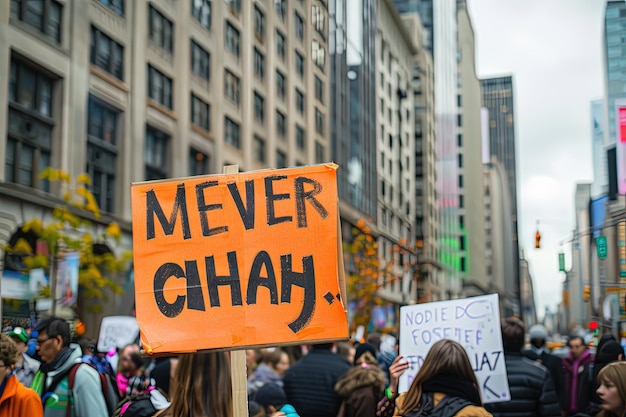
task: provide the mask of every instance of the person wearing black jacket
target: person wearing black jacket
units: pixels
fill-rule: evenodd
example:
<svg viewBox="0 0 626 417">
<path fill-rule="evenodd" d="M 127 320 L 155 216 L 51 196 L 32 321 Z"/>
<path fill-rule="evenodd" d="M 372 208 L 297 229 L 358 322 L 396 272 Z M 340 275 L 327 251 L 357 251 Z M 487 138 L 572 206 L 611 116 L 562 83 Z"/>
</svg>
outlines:
<svg viewBox="0 0 626 417">
<path fill-rule="evenodd" d="M 523 356 L 521 352 L 524 343 L 525 331 L 523 323 L 517 318 L 502 319 L 502 336 L 505 360 L 511 399 L 510 401 L 485 404 L 485 408 L 495 417 L 559 417 L 561 413 L 558 400 L 550 374 L 544 366 Z"/>
<path fill-rule="evenodd" d="M 332 352 L 333 343 L 313 345 L 308 353 L 286 371 L 283 379 L 284 383 L 284 390 L 287 397 L 287 402 L 295 407 L 301 417 L 336 417 L 342 402 L 342 397 L 334 391 L 335 383 L 352 367 L 348 361 Z"/>
</svg>

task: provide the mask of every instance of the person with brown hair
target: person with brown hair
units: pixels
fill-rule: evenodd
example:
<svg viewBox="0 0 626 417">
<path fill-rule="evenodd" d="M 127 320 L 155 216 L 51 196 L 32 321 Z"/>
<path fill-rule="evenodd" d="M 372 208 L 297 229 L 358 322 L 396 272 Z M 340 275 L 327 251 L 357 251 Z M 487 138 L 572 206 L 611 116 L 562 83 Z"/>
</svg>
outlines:
<svg viewBox="0 0 626 417">
<path fill-rule="evenodd" d="M 406 393 L 398 395 L 397 391 L 399 377 L 409 366 L 401 355 L 396 358 L 390 367 L 390 381 L 389 396 L 386 401 L 379 402 L 377 412 L 381 415 L 389 415 L 392 409 L 394 416 L 412 416 L 426 413 L 431 416 L 455 417 L 491 417 L 490 413 L 483 408 L 476 377 L 464 348 L 457 342 L 445 338 L 435 343 L 430 349 L 422 365 Z"/>
<path fill-rule="evenodd" d="M 0 334 L 0 417 L 43 417 L 43 409 L 40 398 L 34 390 L 26 387 L 19 381 L 13 371 L 14 371 L 18 353 L 16 344 L 10 337 L 4 334 Z"/>
<path fill-rule="evenodd" d="M 230 373 L 230 361 L 225 352 L 213 352 L 199 352 L 180 355 L 176 371 L 176 382 L 171 393 L 171 406 L 157 414 L 166 417 L 233 417 L 232 385 Z"/>
<path fill-rule="evenodd" d="M 596 391 L 601 401 L 602 411 L 595 417 L 622 417 L 626 416 L 626 362 L 613 362 L 603 367 L 598 374 L 598 381 L 600 385 Z"/>
</svg>

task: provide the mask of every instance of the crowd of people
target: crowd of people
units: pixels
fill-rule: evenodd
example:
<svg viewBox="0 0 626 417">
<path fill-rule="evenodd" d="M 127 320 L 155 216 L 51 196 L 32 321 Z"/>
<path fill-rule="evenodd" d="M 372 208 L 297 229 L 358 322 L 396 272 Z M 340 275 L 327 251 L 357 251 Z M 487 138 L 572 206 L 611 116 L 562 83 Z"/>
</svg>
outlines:
<svg viewBox="0 0 626 417">
<path fill-rule="evenodd" d="M 622 346 L 609 334 L 602 337 L 593 355 L 582 337 L 574 336 L 568 340 L 569 356 L 562 358 L 553 355 L 546 346 L 548 335 L 544 326 L 536 325 L 527 330 L 518 318 L 506 318 L 501 323 L 502 342 L 511 400 L 484 404 L 475 374 L 464 347 L 453 340 L 443 339 L 433 345 L 406 392 L 398 393 L 399 379 L 410 365 L 398 352 L 397 339 L 374 332 L 358 343 L 345 342 L 246 350 L 248 414 L 255 417 L 389 417 L 393 416 L 438 417 L 586 417 L 626 417 L 626 363 Z M 14 328 L 0 336 L 0 416 L 88 417 L 233 417 L 233 399 L 229 352 L 220 351 L 202 352 L 155 358 L 143 356 L 139 344 L 130 344 L 114 352 L 98 352 L 95 341 L 84 339 L 71 340 L 70 326 L 65 320 L 53 317 L 40 321 L 34 329 Z M 103 375 L 109 381 L 117 399 L 113 412 L 103 386 Z M 531 344 L 525 349 L 527 339 Z"/>
</svg>

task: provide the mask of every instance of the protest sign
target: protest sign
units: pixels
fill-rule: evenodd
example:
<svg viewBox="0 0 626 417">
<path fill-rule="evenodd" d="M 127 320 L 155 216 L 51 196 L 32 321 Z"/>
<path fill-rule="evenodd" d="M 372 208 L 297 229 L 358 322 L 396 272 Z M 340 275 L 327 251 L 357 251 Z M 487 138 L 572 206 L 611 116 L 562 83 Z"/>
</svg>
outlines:
<svg viewBox="0 0 626 417">
<path fill-rule="evenodd" d="M 348 326 L 338 278 L 338 219 L 336 177 L 336 164 L 325 164 L 305 167 L 134 183 L 131 188 L 132 205 L 136 311 L 142 342 L 148 353 L 174 353 L 216 348 L 235 348 L 337 340 L 348 338 Z"/>
<path fill-rule="evenodd" d="M 483 402 L 487 403 L 510 400 L 510 395 L 503 351 L 499 313 L 499 303 L 497 294 L 400 307 L 400 352 L 410 364 L 410 368 L 400 377 L 399 392 L 407 391 L 423 362 L 431 346 L 441 339 L 451 339 L 463 345 L 476 375 L 479 385 Z"/>
<path fill-rule="evenodd" d="M 129 344 L 136 343 L 139 335 L 139 329 L 135 317 L 129 316 L 107 316 L 102 319 L 98 339 L 97 348 L 99 352 L 108 352 L 112 349 L 120 349 Z"/>
</svg>

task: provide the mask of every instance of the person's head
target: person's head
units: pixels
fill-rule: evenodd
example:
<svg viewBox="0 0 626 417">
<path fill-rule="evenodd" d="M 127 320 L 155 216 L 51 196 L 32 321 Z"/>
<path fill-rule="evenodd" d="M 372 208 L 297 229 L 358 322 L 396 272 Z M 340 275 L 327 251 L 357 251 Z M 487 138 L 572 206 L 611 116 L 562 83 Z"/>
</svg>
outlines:
<svg viewBox="0 0 626 417">
<path fill-rule="evenodd" d="M 281 349 L 277 348 L 271 351 L 266 351 L 263 356 L 263 361 L 269 365 L 280 377 L 284 376 L 285 371 L 289 368 L 290 364 L 288 354 Z"/>
<path fill-rule="evenodd" d="M 256 367 L 259 361 L 261 355 L 258 349 L 246 349 L 246 362 L 247 370 L 251 375 L 251 373 Z"/>
<path fill-rule="evenodd" d="M 69 347 L 70 341 L 70 332 L 69 325 L 65 319 L 54 317 L 42 320 L 37 326 L 36 329 L 38 331 L 37 342 L 37 351 L 42 361 L 47 364 L 50 364 L 63 349 Z"/>
<path fill-rule="evenodd" d="M 579 358 L 586 350 L 587 346 L 582 336 L 572 336 L 568 341 L 568 346 L 570 350 L 571 356 L 575 359 Z"/>
<path fill-rule="evenodd" d="M 232 417 L 233 413 L 232 386 L 229 361 L 226 352 L 198 352 L 180 355 L 175 375 L 175 382 L 172 394 L 172 415 L 181 416 Z"/>
<path fill-rule="evenodd" d="M 598 383 L 600 384 L 596 392 L 601 400 L 602 412 L 597 416 L 604 417 L 614 415 L 619 417 L 623 417 L 626 412 L 626 362 L 614 362 L 607 365 L 600 370 L 598 374 Z"/>
<path fill-rule="evenodd" d="M 605 342 L 601 348 L 600 347 L 597 353 L 596 352 L 595 362 L 599 364 L 612 363 L 610 362 L 620 361 L 624 359 L 624 350 L 620 344 L 613 340 L 608 340 L 610 341 Z"/>
<path fill-rule="evenodd" d="M 0 381 L 4 381 L 7 375 L 9 375 L 13 370 L 16 362 L 17 356 L 17 347 L 13 339 L 5 334 L 0 334 Z"/>
<path fill-rule="evenodd" d="M 523 322 L 517 318 L 513 317 L 509 317 L 501 320 L 501 328 L 504 353 L 520 353 L 524 345 L 525 333 Z"/>
<path fill-rule="evenodd" d="M 362 343 L 357 346 L 356 349 L 353 364 L 355 365 L 363 363 L 372 364 L 376 364 L 376 350 L 374 346 L 368 343 Z"/>
<path fill-rule="evenodd" d="M 24 328 L 20 327 L 16 327 L 8 333 L 8 336 L 14 341 L 17 347 L 18 356 L 24 354 L 28 349 L 28 342 L 30 338 L 29 334 L 27 332 Z"/>
<path fill-rule="evenodd" d="M 257 390 L 251 399 L 263 407 L 268 416 L 274 413 L 287 403 L 287 397 L 282 388 L 276 384 L 272 383 L 266 383 Z"/>
<path fill-rule="evenodd" d="M 143 363 L 140 353 L 140 347 L 136 344 L 128 344 L 122 348 L 119 355 L 118 366 L 117 372 L 125 374 L 131 374 L 135 373 L 141 367 Z"/>
<path fill-rule="evenodd" d="M 337 342 L 336 347 L 336 353 L 340 356 L 347 360 L 349 363 L 353 363 L 356 349 L 350 342 Z"/>
<path fill-rule="evenodd" d="M 400 414 L 404 415 L 408 412 L 414 409 L 420 404 L 422 393 L 422 386 L 424 382 L 432 379 L 440 375 L 453 376 L 458 379 L 469 381 L 478 387 L 478 383 L 467 354 L 463 346 L 456 342 L 448 339 L 442 339 L 434 344 L 430 349 L 424 361 L 407 392 Z"/>
<path fill-rule="evenodd" d="M 548 335 L 547 330 L 542 324 L 537 324 L 530 327 L 529 332 L 529 338 L 532 345 L 537 348 L 543 347 L 545 345 Z"/>
<path fill-rule="evenodd" d="M 76 342 L 81 348 L 83 355 L 93 355 L 95 350 L 94 342 L 92 340 L 83 337 L 83 338 L 78 339 Z"/>
<path fill-rule="evenodd" d="M 382 335 L 378 332 L 371 332 L 373 333 L 369 333 L 366 339 L 366 342 L 374 347 L 376 352 L 380 351 L 380 346 L 382 339 Z"/>
</svg>

